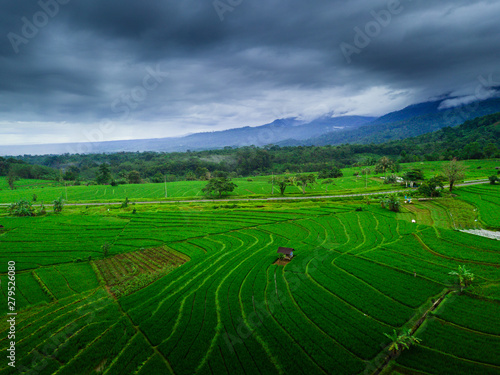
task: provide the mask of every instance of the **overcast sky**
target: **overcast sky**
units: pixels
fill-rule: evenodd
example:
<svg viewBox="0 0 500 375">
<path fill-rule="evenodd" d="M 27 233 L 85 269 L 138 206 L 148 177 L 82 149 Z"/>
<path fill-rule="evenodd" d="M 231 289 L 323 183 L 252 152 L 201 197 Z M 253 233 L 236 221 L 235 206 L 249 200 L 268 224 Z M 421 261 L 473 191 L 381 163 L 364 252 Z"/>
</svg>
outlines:
<svg viewBox="0 0 500 375">
<path fill-rule="evenodd" d="M 0 145 L 165 137 L 195 132 L 265 124 L 277 118 L 294 117 L 310 119 L 324 115 L 379 115 L 433 98 L 456 97 L 449 105 L 489 96 L 488 86 L 500 84 L 499 46 L 500 34 L 500 1 L 444 0 L 437 1 L 351 0 L 282 0 L 154 0 L 0 0 Z"/>
</svg>

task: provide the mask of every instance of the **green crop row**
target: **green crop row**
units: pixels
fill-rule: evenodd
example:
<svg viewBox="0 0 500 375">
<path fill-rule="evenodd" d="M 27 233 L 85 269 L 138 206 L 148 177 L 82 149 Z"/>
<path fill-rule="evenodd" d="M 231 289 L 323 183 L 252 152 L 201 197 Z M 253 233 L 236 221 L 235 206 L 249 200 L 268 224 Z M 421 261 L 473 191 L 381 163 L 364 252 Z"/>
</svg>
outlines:
<svg viewBox="0 0 500 375">
<path fill-rule="evenodd" d="M 452 246 L 444 241 L 440 241 L 436 236 L 434 231 L 429 227 L 429 230 L 425 230 L 419 233 L 418 235 L 425 244 L 433 251 L 441 255 L 458 260 L 469 260 L 479 262 L 485 264 L 500 264 L 500 251 L 492 251 L 496 249 L 500 249 L 500 244 L 494 240 L 489 240 L 492 250 L 487 250 L 476 247 L 472 248 L 463 244 L 458 243 L 462 237 L 469 241 L 469 235 L 464 233 L 458 232 L 455 237 L 456 241 Z M 441 230 L 441 233 L 445 233 L 447 230 Z M 482 240 L 478 240 L 478 244 L 480 244 Z"/>
<path fill-rule="evenodd" d="M 142 365 L 137 373 L 139 375 L 164 374 L 169 373 L 169 370 L 164 360 L 157 354 L 155 354 L 145 362 L 143 366 Z"/>
<path fill-rule="evenodd" d="M 413 310 L 381 293 L 367 284 L 336 267 L 330 265 L 330 267 L 319 267 L 310 272 L 310 277 L 327 290 L 350 305 L 354 306 L 365 314 L 377 320 L 392 326 L 397 327 L 401 326 L 410 319 L 414 312 Z"/>
<path fill-rule="evenodd" d="M 441 319 L 466 328 L 476 331 L 494 335 L 500 336 L 500 320 L 494 318 L 498 316 L 500 309 L 500 302 L 495 300 L 487 300 L 471 297 L 464 294 L 458 296 L 454 295 L 450 297 L 440 306 L 435 315 Z"/>
<path fill-rule="evenodd" d="M 59 370 L 61 375 L 72 375 L 78 373 L 85 374 L 89 374 L 93 372 L 98 372 L 99 369 L 103 370 L 107 368 L 127 344 L 134 334 L 135 330 L 125 318 L 121 318 L 117 323 L 113 325 L 107 330 L 91 345 L 81 351 L 80 353 Z"/>
<path fill-rule="evenodd" d="M 456 357 L 466 359 L 480 363 L 495 365 L 500 367 L 500 359 L 498 355 L 500 352 L 500 336 L 489 335 L 483 334 L 454 326 L 438 319 L 428 320 L 425 325 L 419 329 L 418 334 L 425 346 L 441 352 L 451 354 Z"/>
<path fill-rule="evenodd" d="M 378 345 L 384 338 L 382 332 L 389 330 L 389 327 L 372 319 L 365 314 L 325 291 L 318 288 L 306 279 L 302 280 L 293 275 L 287 275 L 287 281 L 297 289 L 293 292 L 293 297 L 296 301 L 297 305 L 300 309 L 314 325 L 324 332 L 336 342 L 351 353 L 362 359 L 370 359 L 376 355 L 378 351 Z M 283 292 L 279 288 L 278 292 Z"/>
<path fill-rule="evenodd" d="M 405 367 L 422 372 L 426 374 L 453 375 L 498 375 L 499 371 L 499 367 L 488 366 L 480 363 L 463 360 L 451 355 L 440 352 L 424 346 L 415 346 L 398 358 L 397 362 Z"/>
<path fill-rule="evenodd" d="M 479 209 L 479 218 L 488 226 L 494 228 L 500 228 L 500 218 L 497 211 L 500 209 L 500 189 L 498 185 L 482 185 L 480 186 L 472 186 L 464 188 L 460 188 L 457 193 L 461 199 L 475 206 Z"/>
<path fill-rule="evenodd" d="M 132 374 L 149 358 L 153 355 L 153 350 L 141 334 L 136 334 L 118 355 L 114 358 L 112 363 L 103 374 L 110 375 Z"/>
<path fill-rule="evenodd" d="M 367 260 L 351 256 L 345 256 L 337 259 L 335 263 L 342 269 L 354 276 L 360 279 L 377 289 L 382 293 L 407 306 L 415 309 L 425 303 L 430 297 L 439 294 L 443 289 L 443 285 L 431 281 L 417 276 L 388 267 L 371 262 Z"/>
</svg>

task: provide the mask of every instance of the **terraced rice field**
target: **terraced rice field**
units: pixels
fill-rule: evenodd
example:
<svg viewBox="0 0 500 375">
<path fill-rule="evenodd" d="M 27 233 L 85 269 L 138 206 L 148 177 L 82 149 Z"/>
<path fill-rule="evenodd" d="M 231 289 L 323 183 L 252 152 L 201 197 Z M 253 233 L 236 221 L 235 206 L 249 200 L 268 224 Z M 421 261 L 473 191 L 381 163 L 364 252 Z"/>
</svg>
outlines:
<svg viewBox="0 0 500 375">
<path fill-rule="evenodd" d="M 500 185 L 482 185 L 478 186 L 471 186 L 457 190 L 456 192 L 460 197 L 463 200 L 475 206 L 479 212 L 479 218 L 485 225 L 487 227 L 494 229 L 500 229 Z"/>
<path fill-rule="evenodd" d="M 102 259 L 95 262 L 96 272 L 106 285 L 114 296 L 121 296 L 129 294 L 150 284 L 166 274 L 176 267 L 181 265 L 190 259 L 182 253 L 169 250 L 163 247 L 159 247 L 119 254 L 113 257 Z"/>
<path fill-rule="evenodd" d="M 0 236 L 2 265 L 15 258 L 18 263 L 17 295 L 20 301 L 17 319 L 17 368 L 34 369 L 40 374 L 275 374 L 372 374 L 382 362 L 389 339 L 383 334 L 412 327 L 433 302 L 448 291 L 456 289 L 456 280 L 448 273 L 464 263 L 476 274 L 475 285 L 462 294 L 451 292 L 415 334 L 422 339 L 422 344 L 403 353 L 387 371 L 402 374 L 500 374 L 500 328 L 496 317 L 500 311 L 500 242 L 456 231 L 440 210 L 430 221 L 413 223 L 409 219 L 418 213 L 394 214 L 375 205 L 363 206 L 362 212 L 354 209 L 360 205 L 312 203 L 306 204 L 268 204 L 264 207 L 216 211 L 209 206 L 184 207 L 183 211 L 153 205 L 145 212 L 104 214 L 97 210 L 85 215 L 75 209 L 62 215 L 19 219 L 1 217 L 6 230 Z M 123 286 L 139 275 L 150 273 L 159 277 L 121 293 L 112 293 L 111 288 Z M 294 247 L 296 257 L 284 267 L 274 264 L 279 246 Z M 6 322 L 0 323 L 0 350 L 7 349 Z M 0 375 L 18 373 L 1 361 Z M 101 246 L 110 243 L 109 256 L 104 259 Z M 1 282 L 2 294 L 6 294 L 4 273 Z M 431 205 L 422 208 L 435 212 Z"/>
</svg>

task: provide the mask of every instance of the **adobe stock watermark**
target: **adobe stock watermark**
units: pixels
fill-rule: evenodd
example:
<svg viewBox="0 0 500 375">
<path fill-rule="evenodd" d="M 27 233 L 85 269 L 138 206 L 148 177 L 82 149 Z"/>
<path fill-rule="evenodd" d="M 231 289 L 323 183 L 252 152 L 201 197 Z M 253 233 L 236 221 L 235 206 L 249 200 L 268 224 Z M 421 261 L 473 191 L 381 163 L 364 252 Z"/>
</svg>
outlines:
<svg viewBox="0 0 500 375">
<path fill-rule="evenodd" d="M 444 113 L 443 117 L 446 122 L 459 124 L 464 122 L 469 119 L 470 113 L 477 110 L 480 106 L 480 102 L 493 97 L 500 84 L 500 75 L 496 78 L 497 73 L 492 72 L 486 77 L 480 74 L 477 78 L 477 85 L 473 95 L 468 99 L 469 103 L 467 104 L 459 105 L 449 109 Z"/>
<path fill-rule="evenodd" d="M 246 139 L 246 144 L 250 146 L 251 145 L 259 146 L 272 144 L 279 141 L 281 136 L 284 132 L 286 130 L 286 126 L 282 120 L 279 120 L 274 122 L 270 125 L 265 128 L 259 129 L 256 135 L 249 135 Z"/>
<path fill-rule="evenodd" d="M 355 33 L 352 44 L 343 41 L 340 45 L 340 49 L 348 64 L 352 63 L 352 58 L 350 57 L 354 54 L 359 55 L 362 51 L 364 49 L 369 46 L 373 39 L 374 39 L 380 35 L 384 29 L 388 27 L 392 21 L 394 16 L 401 14 L 405 8 L 400 0 L 388 0 L 386 7 L 386 9 L 382 9 L 378 11 L 372 10 L 370 13 L 373 19 L 367 22 L 363 28 L 357 26 L 353 29 Z M 410 2 L 413 0 L 405 0 Z"/>
<path fill-rule="evenodd" d="M 31 18 L 23 17 L 21 19 L 22 24 L 20 33 L 8 32 L 7 37 L 16 55 L 20 52 L 20 46 L 28 44 L 30 40 L 36 37 L 41 29 L 47 26 L 51 19 L 57 16 L 60 11 L 60 6 L 68 4 L 71 0 L 39 0 L 37 3 L 40 8 L 40 10 L 34 13 Z"/>
<path fill-rule="evenodd" d="M 54 356 L 58 350 L 70 344 L 70 339 L 73 335 L 84 327 L 93 323 L 99 311 L 113 304 L 111 298 L 104 298 L 96 296 L 90 296 L 87 300 L 87 304 L 79 307 L 75 310 L 81 317 L 60 329 L 49 337 L 43 344 L 32 350 L 29 354 L 23 361 L 23 363 L 16 367 L 20 375 L 23 374 L 37 375 L 43 372 L 51 364 L 47 361 Z"/>
<path fill-rule="evenodd" d="M 116 114 L 122 114 L 117 120 L 125 120 L 131 113 L 134 110 L 149 97 L 150 93 L 154 91 L 162 84 L 169 73 L 162 71 L 159 62 L 154 69 L 149 66 L 145 69 L 146 73 L 142 79 L 141 84 L 134 87 L 114 100 L 110 106 L 111 111 Z M 82 133 L 87 142 L 81 143 L 74 145 L 68 145 L 67 150 L 70 153 L 78 153 L 82 154 L 89 153 L 93 150 L 95 143 L 102 142 L 106 140 L 116 129 L 116 125 L 111 120 L 107 119 L 101 121 L 98 126 L 88 130 L 83 130 Z"/>
<path fill-rule="evenodd" d="M 128 116 L 130 112 L 138 107 L 140 103 L 144 102 L 148 97 L 148 93 L 156 90 L 166 77 L 168 77 L 169 73 L 160 71 L 160 64 L 158 63 L 155 69 L 148 67 L 146 69 L 146 74 L 142 80 L 142 84 L 134 87 L 127 93 L 121 95 L 121 97 L 113 101 L 111 108 L 114 113 L 123 113 L 122 119 Z"/>
<path fill-rule="evenodd" d="M 288 117 L 288 109 L 286 105 L 281 107 L 281 109 L 273 108 L 272 110 L 272 114 L 274 121 L 270 125 L 265 128 L 259 128 L 256 135 L 250 135 L 246 137 L 245 144 L 249 146 L 253 145 L 258 146 L 262 146 L 276 143 L 276 142 L 280 141 L 283 134 L 286 129 L 286 126 L 283 121 Z"/>
<path fill-rule="evenodd" d="M 252 295 L 252 301 L 255 309 L 249 313 L 246 318 L 240 317 L 237 320 L 236 335 L 226 332 L 222 336 L 229 351 L 233 354 L 235 353 L 235 346 L 243 344 L 245 340 L 254 335 L 257 329 L 263 325 L 263 320 L 274 316 L 276 307 L 288 301 L 289 295 L 287 291 L 280 290 L 276 287 L 275 291 L 271 293 L 266 301 L 255 301 Z M 307 269 L 307 273 L 296 273 L 297 278 L 287 282 L 290 294 L 300 289 L 302 282 L 315 272 L 320 265 L 328 257 L 329 250 L 323 246 L 314 249 L 312 259 L 308 257 L 302 262 L 302 266 Z M 338 245 L 331 242 L 329 238 L 325 241 L 327 245 Z"/>
<path fill-rule="evenodd" d="M 232 13 L 236 8 L 237 7 L 242 4 L 243 0 L 214 0 L 212 4 L 221 22 L 223 22 L 225 18 L 224 14 L 225 15 L 228 12 Z"/>
</svg>

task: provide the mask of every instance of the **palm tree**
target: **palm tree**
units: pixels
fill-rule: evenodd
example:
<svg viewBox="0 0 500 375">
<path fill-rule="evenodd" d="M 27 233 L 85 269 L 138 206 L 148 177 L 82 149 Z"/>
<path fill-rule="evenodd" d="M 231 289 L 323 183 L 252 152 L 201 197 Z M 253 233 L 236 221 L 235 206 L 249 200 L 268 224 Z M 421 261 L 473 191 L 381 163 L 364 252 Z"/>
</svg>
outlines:
<svg viewBox="0 0 500 375">
<path fill-rule="evenodd" d="M 380 159 L 379 160 L 377 164 L 379 168 L 380 169 L 382 170 L 384 174 L 384 179 L 386 175 L 386 171 L 393 165 L 393 161 L 388 158 L 388 157 L 385 156 Z"/>
<path fill-rule="evenodd" d="M 453 271 L 449 272 L 449 275 L 458 276 L 459 280 L 459 283 L 461 287 L 461 291 L 463 291 L 463 288 L 468 286 L 471 284 L 475 277 L 473 273 L 465 268 L 465 265 L 461 266 L 459 264 L 458 269 L 458 273 L 457 271 Z"/>
<path fill-rule="evenodd" d="M 308 174 L 310 175 L 297 175 L 295 178 L 295 182 L 297 185 L 302 187 L 302 193 L 305 194 L 305 188 L 309 185 L 307 184 L 312 184 L 316 183 L 316 180 L 314 175 L 312 174 Z"/>
<path fill-rule="evenodd" d="M 394 355 L 401 350 L 408 349 L 412 345 L 420 344 L 421 340 L 413 335 L 412 334 L 410 329 L 398 335 L 394 328 L 392 335 L 384 333 L 385 336 L 391 339 L 391 343 L 388 348 L 390 352 Z"/>
<path fill-rule="evenodd" d="M 382 208 L 386 207 L 390 210 L 394 212 L 399 212 L 400 206 L 400 201 L 397 194 L 393 193 L 386 196 L 380 200 L 380 201 Z"/>
<path fill-rule="evenodd" d="M 286 188 L 288 185 L 288 184 L 287 180 L 280 180 L 278 183 L 279 191 L 280 189 L 280 194 L 283 196 L 285 192 Z"/>
</svg>

